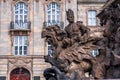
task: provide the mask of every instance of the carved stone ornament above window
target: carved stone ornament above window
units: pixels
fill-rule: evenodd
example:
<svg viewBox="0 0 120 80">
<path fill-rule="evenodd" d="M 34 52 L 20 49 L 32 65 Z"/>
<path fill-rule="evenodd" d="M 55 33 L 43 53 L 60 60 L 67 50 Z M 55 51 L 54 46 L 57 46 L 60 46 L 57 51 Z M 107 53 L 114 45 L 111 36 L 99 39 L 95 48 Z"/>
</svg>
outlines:
<svg viewBox="0 0 120 80">
<path fill-rule="evenodd" d="M 28 0 L 12 0 L 15 1 L 30 1 Z"/>
<path fill-rule="evenodd" d="M 3 0 L 3 2 L 6 2 L 6 0 Z"/>
<path fill-rule="evenodd" d="M 62 1 L 60 0 L 44 0 L 47 1 Z"/>
<path fill-rule="evenodd" d="M 51 2 L 55 2 L 59 4 L 62 2 L 62 0 L 44 0 L 46 4 L 50 4 Z M 64 0 L 63 1 L 64 1 Z"/>
<path fill-rule="evenodd" d="M 39 0 L 36 0 L 36 2 L 39 2 Z"/>
</svg>

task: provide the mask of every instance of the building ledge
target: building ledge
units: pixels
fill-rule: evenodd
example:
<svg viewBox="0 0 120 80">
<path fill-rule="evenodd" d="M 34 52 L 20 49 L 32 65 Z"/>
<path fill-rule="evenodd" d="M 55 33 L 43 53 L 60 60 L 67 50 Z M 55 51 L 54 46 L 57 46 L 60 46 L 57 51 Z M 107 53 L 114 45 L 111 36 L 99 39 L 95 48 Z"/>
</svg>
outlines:
<svg viewBox="0 0 120 80">
<path fill-rule="evenodd" d="M 104 3 L 108 0 L 79 0 L 76 2 L 81 3 L 83 3 L 81 4 L 86 3 L 86 4 L 89 3 L 98 3 L 96 4 L 103 3 Z"/>
<path fill-rule="evenodd" d="M 44 55 L 31 55 L 19 56 L 15 55 L 17 56 L 13 55 L 0 55 L 0 59 L 16 59 L 17 58 L 18 59 L 23 58 L 32 59 L 30 58 L 35 58 L 44 59 Z"/>
</svg>

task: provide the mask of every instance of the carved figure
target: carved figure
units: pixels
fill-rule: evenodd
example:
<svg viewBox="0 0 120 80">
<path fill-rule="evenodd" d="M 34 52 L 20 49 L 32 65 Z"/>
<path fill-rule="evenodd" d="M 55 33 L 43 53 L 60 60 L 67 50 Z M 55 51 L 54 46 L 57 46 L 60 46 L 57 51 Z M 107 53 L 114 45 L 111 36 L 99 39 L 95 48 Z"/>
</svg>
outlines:
<svg viewBox="0 0 120 80">
<path fill-rule="evenodd" d="M 63 72 L 65 75 L 62 77 L 68 77 L 64 80 L 74 80 L 78 77 L 79 77 L 78 80 L 82 78 L 85 78 L 85 74 L 87 71 L 90 75 L 91 74 L 93 63 L 95 59 L 92 55 L 91 52 L 92 48 L 96 48 L 97 46 L 93 44 L 95 40 L 91 39 L 89 35 L 90 29 L 84 26 L 82 22 L 80 21 L 74 22 L 74 16 L 73 11 L 69 9 L 70 10 L 66 11 L 67 15 L 67 19 L 69 22 L 69 24 L 65 27 L 65 31 L 60 29 L 58 25 L 51 26 L 47 28 L 42 31 L 42 38 L 46 37 L 46 41 L 52 46 L 52 51 L 51 55 L 49 55 L 45 56 L 45 61 L 50 63 L 51 65 L 55 67 L 55 70 L 54 68 L 46 69 L 44 74 L 47 80 L 53 79 L 53 75 L 52 77 L 51 75 L 51 79 L 48 75 L 49 79 L 47 77 L 46 72 L 47 72 L 51 74 L 53 73 L 50 71 L 53 71 L 56 76 L 61 74 L 57 74 L 56 71 L 57 71 L 56 68 L 60 71 L 58 72 Z M 58 80 L 58 78 L 54 78 L 56 80 Z M 79 76 L 76 76 L 77 75 Z"/>
<path fill-rule="evenodd" d="M 67 37 L 71 39 L 72 43 L 74 43 L 80 41 L 81 33 L 79 27 L 75 22 L 74 24 L 74 14 L 72 10 L 70 9 L 69 8 L 67 12 L 66 10 L 67 18 L 67 19 L 69 23 L 65 28 L 66 34 L 67 32 Z"/>
<path fill-rule="evenodd" d="M 73 11 L 69 9 L 70 10 L 66 11 L 67 17 L 67 19 L 69 23 L 65 28 L 66 29 L 62 30 L 56 25 L 48 27 L 42 31 L 42 38 L 46 38 L 46 42 L 48 42 L 52 47 L 52 52 L 51 54 L 44 57 L 46 62 L 50 63 L 52 66 L 52 67 L 45 70 L 44 73 L 46 80 L 75 80 L 88 79 L 92 79 L 115 78 L 119 78 L 120 72 L 116 70 L 118 69 L 119 70 L 120 68 L 120 28 L 119 26 L 110 28 L 112 26 L 107 26 L 107 28 L 105 28 L 103 36 L 105 37 L 101 39 L 97 38 L 90 37 L 90 29 L 83 25 L 82 21 L 80 21 L 74 22 L 74 15 Z M 96 55 L 96 57 L 91 54 L 93 53 L 91 53 L 94 49 L 98 49 L 99 52 L 100 53 Z M 110 20 L 109 19 L 110 22 L 109 23 L 106 19 L 105 23 L 108 24 L 114 23 L 114 21 Z M 110 74 L 112 71 L 117 75 Z M 113 71 L 112 69 L 113 67 Z"/>
<path fill-rule="evenodd" d="M 100 68 L 94 73 L 102 75 L 100 76 L 96 76 L 96 78 L 114 79 L 120 79 L 120 54 L 119 56 L 120 52 L 120 17 L 118 16 L 120 16 L 119 12 L 120 13 L 119 9 L 120 9 L 119 3 L 117 2 L 113 3 L 115 2 L 112 3 L 104 9 L 101 17 L 100 17 L 102 25 L 101 26 L 105 27 L 105 30 L 103 36 L 104 34 L 104 37 L 100 42 L 102 42 L 104 38 L 106 44 L 105 43 L 104 47 L 101 49 L 104 50 L 105 54 L 103 57 L 99 57 L 99 58 L 103 58 L 104 56 L 104 59 L 101 59 L 101 64 L 99 64 L 99 66 L 96 65 L 96 68 Z M 98 62 L 100 63 L 100 61 L 96 61 Z M 116 1 L 118 0 L 114 0 Z M 102 52 L 101 54 L 103 54 Z M 100 66 L 102 67 L 99 67 Z"/>
<path fill-rule="evenodd" d="M 83 21 L 77 21 L 75 24 L 74 19 L 74 14 L 72 10 L 70 9 L 69 8 L 67 12 L 66 10 L 67 18 L 67 19 L 69 23 L 65 28 L 65 32 L 67 33 L 67 37 L 71 39 L 72 45 L 75 43 L 87 40 L 88 37 L 91 37 L 89 35 L 90 29 L 84 26 L 82 22 Z"/>
</svg>

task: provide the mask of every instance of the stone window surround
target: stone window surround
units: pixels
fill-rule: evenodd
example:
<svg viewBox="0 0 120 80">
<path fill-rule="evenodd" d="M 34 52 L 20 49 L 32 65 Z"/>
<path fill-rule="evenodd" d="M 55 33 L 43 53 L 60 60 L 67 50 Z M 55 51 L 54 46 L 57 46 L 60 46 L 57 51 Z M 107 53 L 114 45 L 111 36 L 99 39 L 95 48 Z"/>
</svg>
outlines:
<svg viewBox="0 0 120 80">
<path fill-rule="evenodd" d="M 87 21 L 86 25 L 89 26 L 91 25 L 88 25 L 88 11 L 91 10 L 95 10 L 97 15 L 98 13 L 97 9 L 98 8 L 92 7 L 86 9 L 86 15 L 87 13 L 86 18 L 86 23 Z M 96 26 L 92 26 L 92 27 L 96 27 L 98 24 L 98 20 L 96 16 Z"/>
<path fill-rule="evenodd" d="M 25 3 L 28 7 L 28 21 L 30 21 L 30 12 L 29 14 L 30 10 L 30 1 L 25 0 L 27 1 L 23 0 L 14 0 L 13 2 L 12 0 L 11 11 L 12 12 L 11 15 L 12 13 L 11 20 L 14 21 L 14 9 L 15 5 L 19 3 L 20 2 L 21 2 Z"/>
<path fill-rule="evenodd" d="M 53 2 L 58 3 L 56 4 L 60 5 L 60 16 L 61 14 L 60 19 L 62 22 L 62 15 L 61 11 L 63 11 L 63 6 L 62 8 L 63 3 L 62 0 L 45 0 L 43 4 L 44 4 L 44 8 L 45 20 L 43 21 L 47 21 L 46 17 L 47 13 L 46 14 L 47 10 L 47 5 L 48 5 Z"/>
<path fill-rule="evenodd" d="M 30 32 L 25 32 L 19 31 L 21 32 L 11 32 L 11 37 L 10 35 L 11 39 L 11 55 L 14 55 L 14 36 L 28 36 L 28 46 L 27 55 L 29 55 L 29 48 L 30 36 Z M 20 2 L 21 2 L 25 3 L 28 7 L 28 21 L 30 21 L 30 12 L 29 14 L 30 10 L 30 0 L 14 0 L 10 3 L 12 4 L 11 7 L 11 12 L 12 16 L 11 17 L 11 21 L 14 21 L 14 9 L 15 5 L 19 3 Z"/>
<path fill-rule="evenodd" d="M 51 4 L 53 2 L 58 3 L 56 4 L 60 5 L 60 21 L 62 21 L 62 15 L 61 11 L 63 11 L 63 5 L 62 7 L 63 3 L 62 0 L 45 0 L 43 4 L 44 4 L 44 11 L 45 17 L 44 18 L 45 20 L 43 21 L 47 21 L 46 15 L 47 15 L 46 11 L 47 13 L 47 5 Z M 45 42 L 45 46 L 46 48 L 45 49 L 46 53 L 45 51 L 46 54 L 45 55 L 49 54 L 48 53 L 48 46 L 51 46 L 49 44 Z M 49 51 L 50 51 L 50 50 L 49 49 Z"/>
<path fill-rule="evenodd" d="M 30 36 L 28 35 L 18 35 L 15 34 L 10 36 L 11 38 L 11 55 L 15 55 L 14 53 L 14 37 L 17 36 L 27 36 L 27 54 L 24 56 L 28 55 L 29 55 L 30 50 L 29 47 L 30 49 L 29 43 L 30 45 Z M 24 55 L 16 55 L 17 56 L 22 56 Z"/>
<path fill-rule="evenodd" d="M 91 26 L 96 26 L 97 25 L 97 21 L 96 14 L 97 13 L 96 10 L 88 10 L 88 15 L 87 13 L 88 19 L 87 18 L 88 21 L 88 25 Z M 96 21 L 94 22 L 89 22 L 90 21 Z M 93 16 L 94 13 L 96 15 Z M 91 13 L 92 15 L 90 15 Z"/>
<path fill-rule="evenodd" d="M 47 23 L 47 27 L 49 25 L 58 23 L 59 26 L 60 19 L 60 15 L 61 17 L 60 12 L 60 5 L 56 4 L 58 3 L 53 2 L 51 3 L 47 6 L 47 11 L 46 20 L 48 24 Z M 53 11 L 54 9 L 54 13 Z M 53 18 L 53 16 L 54 16 L 54 17 Z"/>
<path fill-rule="evenodd" d="M 20 2 L 16 4 L 14 8 L 14 23 L 15 27 L 13 28 L 16 28 L 25 29 L 23 28 L 27 29 L 28 25 L 27 27 L 28 23 L 28 6 L 25 4 Z M 21 7 L 21 5 L 22 5 L 22 6 Z M 21 12 L 21 10 L 22 10 L 22 11 Z"/>
<path fill-rule="evenodd" d="M 27 55 L 27 51 L 29 50 L 27 50 L 28 46 L 28 37 L 26 36 L 14 36 L 14 55 L 17 56 L 26 56 Z M 17 48 L 17 49 L 16 50 L 16 48 Z M 21 48 L 21 49 L 20 50 L 20 48 Z"/>
<path fill-rule="evenodd" d="M 34 79 L 33 78 L 32 65 L 33 65 L 31 57 L 30 59 L 27 58 L 26 60 L 26 57 L 14 57 L 8 60 L 8 73 L 7 80 L 10 80 L 10 74 L 15 68 L 22 67 L 26 69 L 30 72 L 31 78 L 30 80 Z"/>
</svg>

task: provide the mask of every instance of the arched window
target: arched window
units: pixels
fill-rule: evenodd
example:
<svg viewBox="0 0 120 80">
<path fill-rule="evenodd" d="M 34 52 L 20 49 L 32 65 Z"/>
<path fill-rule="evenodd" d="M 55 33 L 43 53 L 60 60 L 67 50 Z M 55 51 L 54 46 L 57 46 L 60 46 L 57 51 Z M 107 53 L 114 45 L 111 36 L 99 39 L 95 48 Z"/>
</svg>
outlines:
<svg viewBox="0 0 120 80">
<path fill-rule="evenodd" d="M 59 26 L 60 22 L 60 5 L 56 4 L 58 3 L 52 2 L 51 4 L 47 5 L 47 21 L 48 25 L 47 23 L 48 27 L 49 25 L 53 25 L 58 24 Z"/>
<path fill-rule="evenodd" d="M 47 26 L 53 25 L 57 25 L 61 27 L 60 18 L 60 5 L 56 4 L 58 3 L 53 2 L 48 5 L 47 6 L 47 16 L 46 14 L 47 20 Z M 51 47 L 52 46 L 48 44 L 48 54 L 50 55 L 52 52 Z"/>
<path fill-rule="evenodd" d="M 26 69 L 22 67 L 18 68 L 15 68 L 15 69 L 11 71 L 10 76 L 10 80 L 31 80 L 30 77 L 31 77 L 30 72 Z M 4 80 L 3 78 L 2 80 Z"/>
<path fill-rule="evenodd" d="M 17 29 L 27 29 L 28 25 L 27 27 L 28 23 L 27 24 L 28 20 L 28 7 L 25 3 L 21 2 L 19 2 L 19 3 L 15 5 L 14 10 L 14 28 Z"/>
</svg>

